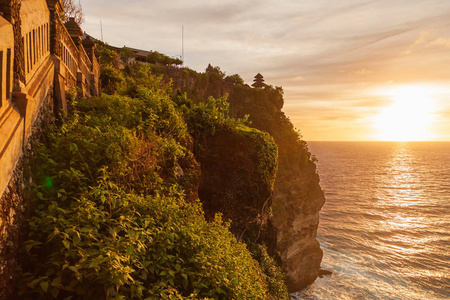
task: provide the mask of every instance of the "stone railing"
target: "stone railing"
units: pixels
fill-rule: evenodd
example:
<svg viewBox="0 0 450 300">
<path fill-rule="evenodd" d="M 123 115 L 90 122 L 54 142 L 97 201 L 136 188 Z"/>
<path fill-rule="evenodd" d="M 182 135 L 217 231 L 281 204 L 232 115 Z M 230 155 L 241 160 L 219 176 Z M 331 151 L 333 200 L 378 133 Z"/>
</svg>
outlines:
<svg viewBox="0 0 450 300">
<path fill-rule="evenodd" d="M 30 134 L 33 126 L 43 105 L 51 98 L 52 106 L 57 110 L 65 110 L 67 106 L 66 92 L 76 86 L 80 88 L 83 96 L 100 95 L 100 68 L 95 54 L 95 44 L 90 39 L 87 55 L 81 38 L 82 30 L 72 19 L 64 24 L 60 17 L 63 9 L 60 0 L 0 0 L 0 162 L 0 198 L 3 193 Z"/>
<path fill-rule="evenodd" d="M 92 65 L 92 64 L 82 45 L 80 45 L 79 48 L 78 65 L 80 70 L 83 77 L 78 79 L 79 83 L 83 84 L 85 88 L 86 94 L 87 96 L 91 96 L 91 83 L 93 80 L 93 74 L 91 73 Z"/>
<path fill-rule="evenodd" d="M 78 57 L 79 51 L 61 20 L 57 19 L 59 29 L 60 37 L 59 37 L 61 45 L 60 52 L 61 50 L 60 57 L 61 61 L 66 68 L 66 74 L 65 78 L 66 80 L 66 85 L 69 89 L 76 86 L 78 65 Z M 63 74 L 62 70 L 59 71 Z"/>
<path fill-rule="evenodd" d="M 33 1 L 23 1 L 20 12 L 23 49 L 24 49 L 24 55 L 25 83 L 27 84 L 31 81 L 41 65 L 46 62 L 50 54 L 50 31 L 49 24 L 50 14 L 45 0 L 37 0 Z"/>
<path fill-rule="evenodd" d="M 10 296 L 14 283 L 14 274 L 16 266 L 17 241 L 20 235 L 21 225 L 26 208 L 26 204 L 23 199 L 24 192 L 31 181 L 29 168 L 33 145 L 39 138 L 50 119 L 52 113 L 67 110 L 67 100 L 66 95 L 69 89 L 76 86 L 81 88 L 83 96 L 100 95 L 99 67 L 96 55 L 89 56 L 83 48 L 81 38 L 82 31 L 77 25 L 75 34 L 71 35 L 60 18 L 63 8 L 60 0 L 0 0 L 0 299 L 16 299 Z M 91 42 L 88 53 L 95 52 L 95 43 Z"/>
<path fill-rule="evenodd" d="M 12 153 L 16 150 L 11 148 L 11 145 L 15 145 L 20 138 L 21 121 L 20 114 L 10 105 L 13 79 L 13 68 L 14 42 L 12 25 L 0 16 L 0 80 L 0 164 L 1 168 L 0 177 L 0 196 L 7 185 L 13 171 L 14 166 L 14 162 L 10 162 Z M 20 141 L 18 146 L 20 150 Z"/>
<path fill-rule="evenodd" d="M 10 98 L 12 89 L 13 75 L 12 77 L 13 71 L 14 43 L 12 25 L 0 16 L 0 36 L 2 37 L 0 40 L 0 115 L 4 108 L 6 103 Z"/>
</svg>

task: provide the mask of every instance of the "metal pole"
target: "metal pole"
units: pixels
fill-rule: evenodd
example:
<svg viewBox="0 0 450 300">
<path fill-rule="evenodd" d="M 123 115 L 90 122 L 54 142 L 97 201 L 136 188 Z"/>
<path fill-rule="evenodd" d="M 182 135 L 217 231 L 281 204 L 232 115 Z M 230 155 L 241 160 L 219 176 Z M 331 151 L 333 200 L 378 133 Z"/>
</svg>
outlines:
<svg viewBox="0 0 450 300">
<path fill-rule="evenodd" d="M 182 25 L 182 66 L 184 66 L 184 25 Z"/>
<path fill-rule="evenodd" d="M 100 20 L 101 34 L 101 38 L 102 42 L 104 42 L 103 37 L 102 22 L 101 18 Z"/>
</svg>

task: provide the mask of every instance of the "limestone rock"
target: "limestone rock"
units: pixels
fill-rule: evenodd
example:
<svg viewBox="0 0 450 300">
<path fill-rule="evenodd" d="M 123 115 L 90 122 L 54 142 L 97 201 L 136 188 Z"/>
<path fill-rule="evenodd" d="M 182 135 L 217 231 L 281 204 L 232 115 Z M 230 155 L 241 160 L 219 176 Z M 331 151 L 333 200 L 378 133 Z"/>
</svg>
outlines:
<svg viewBox="0 0 450 300">
<path fill-rule="evenodd" d="M 298 174 L 294 177 L 278 177 L 275 186 L 273 205 L 274 216 L 273 221 L 278 233 L 277 238 L 277 249 L 281 255 L 281 259 L 286 275 L 286 282 L 290 292 L 298 291 L 304 288 L 318 277 L 323 253 L 316 238 L 319 221 L 319 212 L 325 201 L 324 196 L 319 184 L 319 177 L 316 173 L 316 168 L 314 162 L 309 161 L 304 167 L 294 164 L 286 166 Z"/>
</svg>

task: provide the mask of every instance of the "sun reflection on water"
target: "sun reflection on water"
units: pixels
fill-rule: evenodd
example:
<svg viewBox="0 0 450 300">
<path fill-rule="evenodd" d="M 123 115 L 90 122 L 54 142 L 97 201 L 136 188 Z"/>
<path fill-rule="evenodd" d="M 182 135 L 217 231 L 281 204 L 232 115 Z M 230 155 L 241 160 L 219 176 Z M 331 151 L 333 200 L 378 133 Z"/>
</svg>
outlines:
<svg viewBox="0 0 450 300">
<path fill-rule="evenodd" d="M 315 153 L 319 159 L 319 172 L 326 192 L 327 201 L 321 214 L 319 239 L 324 250 L 324 259 L 322 267 L 333 271 L 333 275 L 329 278 L 320 279 L 298 299 L 450 299 L 450 268 L 449 263 L 450 255 L 450 144 L 414 143 L 392 143 L 331 143 L 323 147 L 326 151 Z"/>
<path fill-rule="evenodd" d="M 388 245 L 391 251 L 398 253 L 416 253 L 422 251 L 414 246 L 418 245 L 410 239 L 408 233 L 426 226 L 424 221 L 424 216 L 417 214 L 418 206 L 425 196 L 423 190 L 420 185 L 421 180 L 420 175 L 416 167 L 416 158 L 408 149 L 408 143 L 398 143 L 396 148 L 389 159 L 385 166 L 385 176 L 380 177 L 380 185 L 378 191 L 378 207 L 383 210 L 385 218 L 379 222 L 379 230 L 385 232 L 392 233 L 388 240 L 384 240 L 383 245 Z"/>
</svg>

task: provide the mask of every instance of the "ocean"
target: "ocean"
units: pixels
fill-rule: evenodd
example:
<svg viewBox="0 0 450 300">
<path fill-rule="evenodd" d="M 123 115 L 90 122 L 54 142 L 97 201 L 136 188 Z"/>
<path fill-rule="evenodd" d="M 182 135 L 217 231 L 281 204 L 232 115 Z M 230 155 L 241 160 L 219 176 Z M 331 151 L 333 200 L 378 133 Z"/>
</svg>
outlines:
<svg viewBox="0 0 450 300">
<path fill-rule="evenodd" d="M 322 268 L 332 271 L 332 275 L 319 278 L 309 287 L 303 291 L 293 294 L 293 299 L 450 299 L 450 142 L 309 142 L 309 149 L 319 159 L 317 164 L 322 187 L 325 191 L 326 203 L 321 211 L 318 239 L 324 252 Z"/>
</svg>

